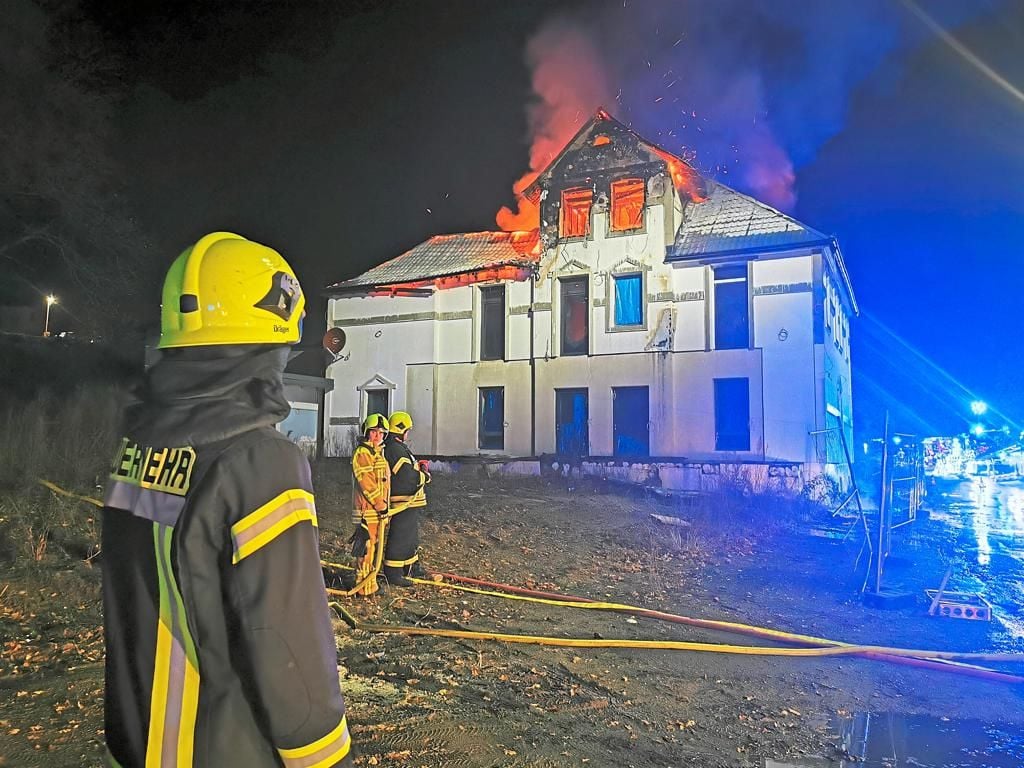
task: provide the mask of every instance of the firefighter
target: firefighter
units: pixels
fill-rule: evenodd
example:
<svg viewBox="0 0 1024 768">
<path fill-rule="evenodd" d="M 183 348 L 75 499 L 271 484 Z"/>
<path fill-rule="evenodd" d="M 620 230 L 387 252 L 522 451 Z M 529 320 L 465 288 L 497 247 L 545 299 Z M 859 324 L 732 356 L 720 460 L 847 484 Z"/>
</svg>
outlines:
<svg viewBox="0 0 1024 768">
<path fill-rule="evenodd" d="M 356 560 L 356 594 L 366 596 L 374 594 L 378 588 L 376 579 L 383 556 L 383 540 L 388 522 L 390 491 L 390 473 L 383 451 L 383 444 L 389 429 L 388 420 L 381 414 L 375 413 L 367 416 L 362 425 L 363 438 L 354 451 L 352 458 L 353 484 L 353 522 L 356 527 L 351 541 L 353 545 L 352 553 Z"/>
<path fill-rule="evenodd" d="M 292 268 L 278 252 L 234 234 L 218 232 L 205 236 L 174 260 L 163 285 L 159 360 L 148 370 L 137 401 L 125 414 L 125 429 L 105 495 L 102 524 L 104 625 L 106 642 L 105 733 L 109 765 L 125 768 L 266 768 L 352 765 L 351 740 L 339 684 L 337 652 L 319 560 L 317 521 L 309 464 L 299 449 L 273 427 L 290 413 L 281 380 L 291 345 L 300 340 L 305 299 Z"/>
<path fill-rule="evenodd" d="M 408 576 L 421 577 L 423 573 L 418 554 L 419 538 L 419 509 L 426 506 L 425 485 L 431 481 L 424 462 L 417 461 L 407 444 L 408 435 L 414 423 L 409 413 L 397 410 L 389 417 L 390 431 L 385 443 L 384 454 L 391 473 L 390 519 L 385 544 L 383 568 L 384 576 L 389 584 L 401 587 L 408 587 L 413 585 Z"/>
</svg>

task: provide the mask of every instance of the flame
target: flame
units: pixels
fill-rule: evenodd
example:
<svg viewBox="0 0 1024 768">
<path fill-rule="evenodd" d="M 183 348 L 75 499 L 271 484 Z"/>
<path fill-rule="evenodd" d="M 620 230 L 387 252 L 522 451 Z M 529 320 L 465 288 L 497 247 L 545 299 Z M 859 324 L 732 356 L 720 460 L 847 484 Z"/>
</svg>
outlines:
<svg viewBox="0 0 1024 768">
<path fill-rule="evenodd" d="M 654 152 L 665 161 L 674 184 L 681 197 L 687 197 L 694 203 L 704 202 L 707 198 L 707 193 L 703 180 L 697 172 L 679 158 L 655 146 Z"/>
<path fill-rule="evenodd" d="M 529 169 L 513 185 L 517 208 L 502 207 L 495 218 L 502 230 L 526 230 L 539 228 L 539 201 L 529 200 L 522 194 L 559 153 L 591 115 L 596 104 L 610 103 L 612 96 L 598 51 L 592 39 L 578 26 L 564 19 L 555 19 L 545 25 L 529 42 L 527 48 L 527 61 L 532 70 L 532 87 L 537 99 L 528 109 L 531 138 Z"/>
</svg>

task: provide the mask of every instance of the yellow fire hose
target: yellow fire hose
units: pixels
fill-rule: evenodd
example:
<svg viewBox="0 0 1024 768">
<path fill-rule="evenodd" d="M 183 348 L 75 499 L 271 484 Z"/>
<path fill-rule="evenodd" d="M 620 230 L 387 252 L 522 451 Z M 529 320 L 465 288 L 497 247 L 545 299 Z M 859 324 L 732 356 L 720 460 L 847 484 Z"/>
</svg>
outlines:
<svg viewBox="0 0 1024 768">
<path fill-rule="evenodd" d="M 810 657 L 841 656 L 875 652 L 914 658 L 944 660 L 960 660 L 967 659 L 1024 662 L 1024 656 L 1017 654 L 980 654 L 893 648 L 869 645 L 845 645 L 805 648 L 784 648 L 681 641 L 664 641 L 613 639 L 569 638 L 458 630 L 424 628 L 411 626 L 366 624 L 356 621 L 341 604 L 332 601 L 330 604 L 350 627 L 368 632 L 443 637 L 565 647 L 598 648 L 627 648 L 708 652 L 744 655 Z"/>
<path fill-rule="evenodd" d="M 416 627 L 411 626 L 366 624 L 357 622 L 342 605 L 332 600 L 330 604 L 351 628 L 376 633 L 384 633 L 570 647 L 593 648 L 629 648 L 709 652 L 744 655 L 815 657 L 877 654 L 914 660 L 951 663 L 951 669 L 975 670 L 995 679 L 1024 683 L 1024 678 L 981 667 L 974 667 L 955 662 L 973 661 L 1024 663 L 1024 654 L 951 652 L 851 644 L 839 641 L 732 622 L 692 619 L 620 603 L 554 599 L 482 589 L 440 581 L 411 578 L 414 583 L 479 594 L 555 606 L 608 611 L 643 613 L 655 618 L 678 619 L 704 627 L 729 631 L 755 631 L 764 636 L 788 642 L 797 642 L 815 646 L 807 648 L 784 648 L 676 641 L 576 638 L 566 638 Z M 371 577 L 376 579 L 383 557 L 383 545 L 389 516 L 382 521 L 378 533 L 373 572 L 351 590 L 326 589 L 330 595 L 345 597 L 355 594 Z M 102 507 L 101 501 L 67 491 L 48 481 L 40 479 L 40 483 L 54 492 Z M 350 567 L 322 560 L 322 566 L 344 570 L 354 570 Z"/>
</svg>

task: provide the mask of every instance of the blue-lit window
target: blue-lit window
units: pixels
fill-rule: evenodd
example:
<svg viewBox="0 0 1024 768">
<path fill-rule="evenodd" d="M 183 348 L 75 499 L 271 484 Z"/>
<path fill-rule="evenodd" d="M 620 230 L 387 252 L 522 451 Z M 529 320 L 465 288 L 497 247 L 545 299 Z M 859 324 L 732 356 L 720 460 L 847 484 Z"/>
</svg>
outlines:
<svg viewBox="0 0 1024 768">
<path fill-rule="evenodd" d="M 618 275 L 613 277 L 614 294 L 613 298 L 614 310 L 614 323 L 615 327 L 634 326 L 639 326 L 643 324 L 643 284 L 642 273 Z"/>
<path fill-rule="evenodd" d="M 715 349 L 741 349 L 749 347 L 749 314 L 747 274 L 746 264 L 716 267 L 714 271 L 714 313 Z"/>
<path fill-rule="evenodd" d="M 504 387 L 480 387 L 479 392 L 479 425 L 478 444 L 480 449 L 504 449 Z"/>
<path fill-rule="evenodd" d="M 716 435 L 715 449 L 721 451 L 750 451 L 750 435 L 749 380 L 745 378 L 723 378 L 714 380 L 715 431 Z"/>
</svg>

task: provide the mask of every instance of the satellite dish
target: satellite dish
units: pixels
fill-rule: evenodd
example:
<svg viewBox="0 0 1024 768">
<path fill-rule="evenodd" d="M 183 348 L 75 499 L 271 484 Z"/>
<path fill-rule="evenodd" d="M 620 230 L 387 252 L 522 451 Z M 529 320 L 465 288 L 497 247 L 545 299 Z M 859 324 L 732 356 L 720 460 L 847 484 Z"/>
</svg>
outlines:
<svg viewBox="0 0 1024 768">
<path fill-rule="evenodd" d="M 332 356 L 335 361 L 337 360 L 346 343 L 346 333 L 340 328 L 334 327 L 327 330 L 323 338 L 323 346 Z"/>
</svg>

